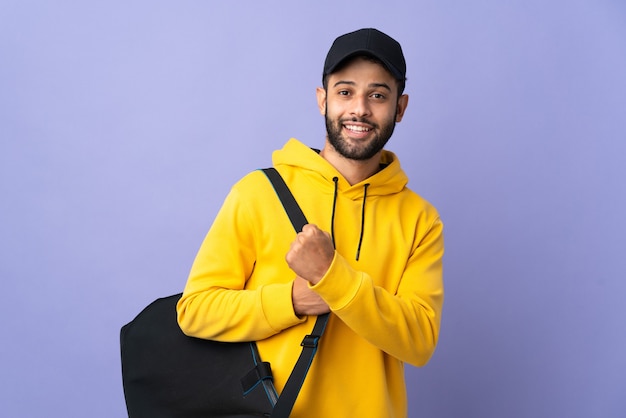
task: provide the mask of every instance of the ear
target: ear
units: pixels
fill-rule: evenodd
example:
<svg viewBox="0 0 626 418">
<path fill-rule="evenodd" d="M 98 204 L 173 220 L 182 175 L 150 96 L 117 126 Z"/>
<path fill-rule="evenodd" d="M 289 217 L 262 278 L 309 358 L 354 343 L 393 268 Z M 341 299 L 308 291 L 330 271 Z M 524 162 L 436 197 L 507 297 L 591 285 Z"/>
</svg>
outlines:
<svg viewBox="0 0 626 418">
<path fill-rule="evenodd" d="M 396 122 L 400 122 L 402 119 L 405 111 L 408 105 L 409 96 L 407 94 L 403 94 L 398 100 L 396 111 Z"/>
<path fill-rule="evenodd" d="M 319 110 L 322 115 L 326 115 L 326 100 L 327 96 L 325 88 L 319 87 L 316 90 L 316 94 L 318 105 Z"/>
</svg>

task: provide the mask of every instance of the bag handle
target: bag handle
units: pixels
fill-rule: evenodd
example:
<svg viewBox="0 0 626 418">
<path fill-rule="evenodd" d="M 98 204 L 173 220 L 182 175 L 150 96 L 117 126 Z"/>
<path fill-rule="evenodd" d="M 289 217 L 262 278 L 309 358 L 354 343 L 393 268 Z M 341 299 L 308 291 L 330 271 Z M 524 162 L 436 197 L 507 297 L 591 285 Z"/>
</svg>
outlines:
<svg viewBox="0 0 626 418">
<path fill-rule="evenodd" d="M 290 414 L 317 350 L 319 341 L 325 329 L 328 319 L 329 313 L 318 316 L 311 334 L 305 336 L 301 344 L 303 348 L 301 353 L 273 410 L 271 418 L 287 418 Z M 271 182 L 286 211 L 289 218 L 296 232 L 300 232 L 308 222 L 305 216 L 291 192 L 281 176 L 275 168 L 271 167 L 262 170 Z"/>
</svg>

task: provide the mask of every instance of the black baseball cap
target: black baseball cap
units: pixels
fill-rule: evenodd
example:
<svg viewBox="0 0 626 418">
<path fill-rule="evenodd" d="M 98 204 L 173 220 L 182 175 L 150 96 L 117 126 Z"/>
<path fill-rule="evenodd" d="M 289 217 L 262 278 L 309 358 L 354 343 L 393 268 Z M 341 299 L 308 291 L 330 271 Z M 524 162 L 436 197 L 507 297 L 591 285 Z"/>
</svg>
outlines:
<svg viewBox="0 0 626 418">
<path fill-rule="evenodd" d="M 333 43 L 327 55 L 325 62 L 323 75 L 326 76 L 335 71 L 339 65 L 347 59 L 356 55 L 364 54 L 372 56 L 380 60 L 394 77 L 398 80 L 406 80 L 406 62 L 400 44 L 392 38 L 379 30 L 372 28 L 364 28 L 338 37 Z"/>
</svg>

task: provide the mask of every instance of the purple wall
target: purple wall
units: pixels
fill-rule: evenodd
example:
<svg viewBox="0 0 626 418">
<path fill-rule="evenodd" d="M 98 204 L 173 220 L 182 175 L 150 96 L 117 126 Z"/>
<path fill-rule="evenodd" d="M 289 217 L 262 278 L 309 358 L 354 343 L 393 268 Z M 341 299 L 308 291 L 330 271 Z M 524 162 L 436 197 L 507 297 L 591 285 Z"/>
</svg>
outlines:
<svg viewBox="0 0 626 418">
<path fill-rule="evenodd" d="M 0 307 L 3 336 L 0 346 L 0 408 L 4 417 L 123 417 L 125 413 L 119 361 L 119 328 L 154 298 L 180 291 L 198 246 L 231 184 L 251 169 L 270 165 L 270 153 L 293 135 L 311 146 L 322 146 L 324 130 L 314 100 L 325 52 L 336 35 L 365 26 L 376 26 L 402 41 L 408 61 L 410 105 L 388 148 L 398 153 L 415 189 L 438 207 L 446 224 L 446 300 L 440 346 L 430 364 L 421 369 L 407 367 L 412 417 L 445 418 L 626 417 L 625 247 L 626 223 L 626 5 L 620 0 L 425 2 L 364 1 L 346 6 L 333 1 L 303 2 L 216 2 L 112 1 L 104 2 L 8 0 L 0 6 L 0 275 L 3 285 Z"/>
</svg>

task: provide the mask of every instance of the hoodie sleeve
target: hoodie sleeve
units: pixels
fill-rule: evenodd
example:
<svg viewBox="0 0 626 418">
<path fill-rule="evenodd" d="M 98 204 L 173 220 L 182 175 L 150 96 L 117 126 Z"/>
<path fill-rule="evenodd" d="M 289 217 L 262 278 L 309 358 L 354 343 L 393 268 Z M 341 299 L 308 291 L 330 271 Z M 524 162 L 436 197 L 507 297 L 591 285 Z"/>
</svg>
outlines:
<svg viewBox="0 0 626 418">
<path fill-rule="evenodd" d="M 303 321 L 295 315 L 291 301 L 292 281 L 257 282 L 251 286 L 250 279 L 254 272 L 259 250 L 259 231 L 258 224 L 259 214 L 253 215 L 255 209 L 250 206 L 251 197 L 247 190 L 241 190 L 236 185 L 230 192 L 215 219 L 198 252 L 190 272 L 182 297 L 177 306 L 178 322 L 185 334 L 200 338 L 222 341 L 248 341 L 266 338 Z M 249 199 L 242 199 L 243 194 Z"/>
<path fill-rule="evenodd" d="M 443 225 L 438 216 L 432 223 L 425 234 L 416 242 L 397 289 L 395 293 L 376 285 L 374 280 L 367 273 L 354 269 L 346 259 L 337 253 L 327 273 L 322 280 L 312 287 L 329 305 L 332 311 L 349 327 L 356 333 L 380 349 L 400 360 L 416 366 L 421 366 L 427 363 L 434 351 L 438 340 L 443 300 L 442 260 L 444 250 L 443 241 Z"/>
</svg>

